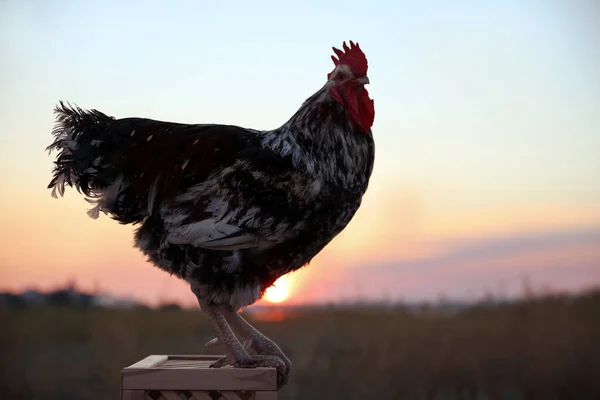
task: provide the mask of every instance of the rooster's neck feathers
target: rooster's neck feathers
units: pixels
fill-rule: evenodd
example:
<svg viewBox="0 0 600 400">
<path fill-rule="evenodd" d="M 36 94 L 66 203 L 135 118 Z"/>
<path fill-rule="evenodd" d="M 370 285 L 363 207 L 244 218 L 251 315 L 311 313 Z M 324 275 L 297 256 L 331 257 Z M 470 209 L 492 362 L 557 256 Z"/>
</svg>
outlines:
<svg viewBox="0 0 600 400">
<path fill-rule="evenodd" d="M 368 166 L 372 161 L 372 138 L 371 133 L 358 132 L 351 122 L 348 114 L 344 108 L 328 94 L 329 85 L 327 83 L 323 88 L 306 100 L 299 109 L 285 124 L 274 130 L 260 132 L 263 146 L 270 149 L 283 157 L 291 156 L 294 167 L 302 169 L 318 178 L 348 187 L 353 186 L 357 180 L 363 180 L 364 176 L 356 176 L 357 171 L 368 171 Z"/>
</svg>

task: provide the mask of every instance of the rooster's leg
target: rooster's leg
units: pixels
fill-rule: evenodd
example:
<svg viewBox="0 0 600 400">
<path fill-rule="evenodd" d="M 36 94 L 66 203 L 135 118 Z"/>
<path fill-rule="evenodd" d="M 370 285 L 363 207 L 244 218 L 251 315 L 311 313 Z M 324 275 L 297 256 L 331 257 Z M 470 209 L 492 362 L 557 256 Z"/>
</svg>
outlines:
<svg viewBox="0 0 600 400">
<path fill-rule="evenodd" d="M 237 339 L 219 307 L 207 303 L 201 297 L 197 295 L 201 307 L 212 319 L 217 336 L 225 351 L 225 358 L 217 361 L 211 366 L 216 368 L 229 364 L 235 367 L 245 368 L 268 367 L 274 367 L 277 371 L 277 380 L 278 388 L 282 387 L 287 381 L 288 374 L 285 362 L 277 356 L 269 355 L 250 355 Z"/>
<path fill-rule="evenodd" d="M 223 311 L 223 314 L 229 324 L 244 340 L 244 348 L 252 350 L 258 354 L 262 355 L 275 356 L 279 358 L 285 363 L 287 372 L 289 375 L 291 368 L 291 362 L 276 343 L 267 337 L 255 328 L 238 313 L 231 311 Z M 207 346 L 220 345 L 220 338 L 215 338 L 207 343 Z"/>
</svg>

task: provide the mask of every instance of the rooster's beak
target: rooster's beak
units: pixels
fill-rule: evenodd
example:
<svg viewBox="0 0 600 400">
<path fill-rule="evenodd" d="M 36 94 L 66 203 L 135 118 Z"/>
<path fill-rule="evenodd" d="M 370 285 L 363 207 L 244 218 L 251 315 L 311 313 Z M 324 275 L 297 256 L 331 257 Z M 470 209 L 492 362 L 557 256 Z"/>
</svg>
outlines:
<svg viewBox="0 0 600 400">
<path fill-rule="evenodd" d="M 356 79 L 357 82 L 361 84 L 365 85 L 370 83 L 369 78 L 367 76 L 363 76 Z"/>
</svg>

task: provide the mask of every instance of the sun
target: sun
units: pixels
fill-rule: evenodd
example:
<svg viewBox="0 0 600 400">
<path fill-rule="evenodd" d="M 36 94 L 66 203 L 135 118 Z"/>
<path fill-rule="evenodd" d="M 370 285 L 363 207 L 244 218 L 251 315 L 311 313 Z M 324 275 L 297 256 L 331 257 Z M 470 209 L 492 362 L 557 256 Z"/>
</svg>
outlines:
<svg viewBox="0 0 600 400">
<path fill-rule="evenodd" d="M 290 293 L 290 284 L 288 276 L 282 276 L 270 287 L 266 290 L 264 298 L 268 301 L 272 303 L 279 303 L 287 299 Z"/>
</svg>

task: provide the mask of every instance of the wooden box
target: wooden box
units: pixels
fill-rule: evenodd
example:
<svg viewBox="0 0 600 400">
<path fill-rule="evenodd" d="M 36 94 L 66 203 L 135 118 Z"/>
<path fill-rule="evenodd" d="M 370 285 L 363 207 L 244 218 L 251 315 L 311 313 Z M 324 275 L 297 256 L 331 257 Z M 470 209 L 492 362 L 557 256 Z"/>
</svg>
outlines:
<svg viewBox="0 0 600 400">
<path fill-rule="evenodd" d="M 121 400 L 276 400 L 277 396 L 276 385 L 276 370 L 272 368 L 255 368 L 251 369 L 227 367 L 219 368 L 209 368 L 209 365 L 220 357 L 211 355 L 152 355 L 124 369 L 121 378 Z"/>
</svg>

